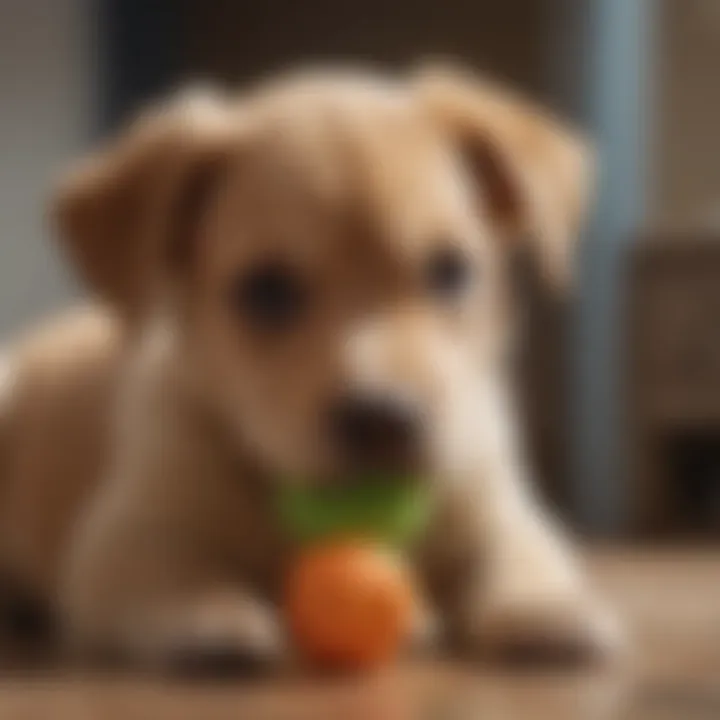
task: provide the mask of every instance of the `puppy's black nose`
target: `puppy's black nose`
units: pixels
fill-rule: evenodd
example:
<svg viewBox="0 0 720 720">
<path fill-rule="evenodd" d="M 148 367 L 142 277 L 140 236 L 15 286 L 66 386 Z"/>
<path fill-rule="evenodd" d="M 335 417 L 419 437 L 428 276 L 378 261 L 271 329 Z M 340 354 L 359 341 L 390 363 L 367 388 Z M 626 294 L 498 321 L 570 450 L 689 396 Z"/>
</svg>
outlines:
<svg viewBox="0 0 720 720">
<path fill-rule="evenodd" d="M 362 395 L 348 395 L 336 402 L 330 412 L 330 431 L 333 442 L 343 460 L 356 469 L 383 469 L 392 470 L 408 468 L 416 461 L 421 426 L 419 414 L 411 404 L 397 399 Z"/>
</svg>

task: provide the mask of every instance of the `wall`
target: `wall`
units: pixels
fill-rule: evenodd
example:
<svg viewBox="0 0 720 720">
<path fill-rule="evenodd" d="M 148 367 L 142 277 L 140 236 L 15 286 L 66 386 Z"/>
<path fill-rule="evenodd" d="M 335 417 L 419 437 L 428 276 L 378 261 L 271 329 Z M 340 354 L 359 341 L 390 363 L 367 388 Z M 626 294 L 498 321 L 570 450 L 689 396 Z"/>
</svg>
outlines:
<svg viewBox="0 0 720 720">
<path fill-rule="evenodd" d="M 651 168 L 649 222 L 654 228 L 681 229 L 703 225 L 712 219 L 716 228 L 720 228 L 720 81 L 717 76 L 720 65 L 720 2 L 716 0 L 661 0 L 659 16 L 659 41 L 657 59 L 660 78 L 657 88 L 657 127 L 653 149 L 654 162 Z"/>
<path fill-rule="evenodd" d="M 623 377 L 624 347 L 621 339 L 626 312 L 624 304 L 628 252 L 644 220 L 646 202 L 647 152 L 649 145 L 647 118 L 653 107 L 655 36 L 655 0 L 588 0 L 578 5 L 578 29 L 585 39 L 582 47 L 586 76 L 582 84 L 585 98 L 584 115 L 596 145 L 599 162 L 595 212 L 579 257 L 578 298 L 574 328 L 574 364 L 572 400 L 574 420 L 569 440 L 574 458 L 573 479 L 575 506 L 583 527 L 603 535 L 625 531 L 628 506 L 627 472 L 623 443 L 624 402 Z"/>
<path fill-rule="evenodd" d="M 73 292 L 71 284 L 53 253 L 44 218 L 45 199 L 53 176 L 86 142 L 91 121 L 90 103 L 91 75 L 89 0 L 3 0 L 0 4 L 0 245 L 0 338 L 5 338 L 10 331 L 66 302 Z"/>
</svg>

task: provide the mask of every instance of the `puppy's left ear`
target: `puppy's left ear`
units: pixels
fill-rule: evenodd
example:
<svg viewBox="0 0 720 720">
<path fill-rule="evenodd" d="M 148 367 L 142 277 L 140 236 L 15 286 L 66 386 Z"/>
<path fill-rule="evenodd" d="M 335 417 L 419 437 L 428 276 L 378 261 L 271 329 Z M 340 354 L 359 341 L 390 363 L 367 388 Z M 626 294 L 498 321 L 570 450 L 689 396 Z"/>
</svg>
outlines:
<svg viewBox="0 0 720 720">
<path fill-rule="evenodd" d="M 192 88 L 174 95 L 143 113 L 115 138 L 70 169 L 61 179 L 53 200 L 53 214 L 60 242 L 86 285 L 124 317 L 133 318 L 142 313 L 166 274 L 188 253 L 202 211 L 223 173 L 233 132 L 237 123 L 228 99 L 213 90 Z"/>
<path fill-rule="evenodd" d="M 444 68 L 429 68 L 418 73 L 417 88 L 430 110 L 454 137 L 477 181 L 484 210 L 506 242 L 524 240 L 533 243 L 546 274 L 556 283 L 566 283 L 570 275 L 573 248 L 587 204 L 592 173 L 592 153 L 589 145 L 580 135 L 541 110 L 511 95 L 500 88 L 460 70 Z"/>
</svg>

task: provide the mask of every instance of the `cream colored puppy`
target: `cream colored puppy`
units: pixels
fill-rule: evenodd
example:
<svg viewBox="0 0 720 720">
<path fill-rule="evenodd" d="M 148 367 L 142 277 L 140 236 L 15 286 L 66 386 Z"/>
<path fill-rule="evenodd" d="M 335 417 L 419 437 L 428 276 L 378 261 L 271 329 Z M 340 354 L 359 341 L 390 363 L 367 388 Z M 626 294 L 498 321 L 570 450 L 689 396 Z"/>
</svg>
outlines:
<svg viewBox="0 0 720 720">
<path fill-rule="evenodd" d="M 55 205 L 61 240 L 100 302 L 28 337 L 9 353 L 2 382 L 0 547 L 3 563 L 18 579 L 59 604 L 70 641 L 84 649 L 111 650 L 145 662 L 272 658 L 283 645 L 275 604 L 284 564 L 292 549 L 276 524 L 272 499 L 278 482 L 342 482 L 360 468 L 412 472 L 431 484 L 439 505 L 434 524 L 416 551 L 416 563 L 452 647 L 472 653 L 597 651 L 609 646 L 609 628 L 579 574 L 571 550 L 532 496 L 515 433 L 505 371 L 511 335 L 506 272 L 508 249 L 517 240 L 533 242 L 550 278 L 561 279 L 580 218 L 588 176 L 586 149 L 578 138 L 542 112 L 459 72 L 435 71 L 400 80 L 335 72 L 288 77 L 237 97 L 192 92 L 155 109 L 66 177 Z"/>
</svg>

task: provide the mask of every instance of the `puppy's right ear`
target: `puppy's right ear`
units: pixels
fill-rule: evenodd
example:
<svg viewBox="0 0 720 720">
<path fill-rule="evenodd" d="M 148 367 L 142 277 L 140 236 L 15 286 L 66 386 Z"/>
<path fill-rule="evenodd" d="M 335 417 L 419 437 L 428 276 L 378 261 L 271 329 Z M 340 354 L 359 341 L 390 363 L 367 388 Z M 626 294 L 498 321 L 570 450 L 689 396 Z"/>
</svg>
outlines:
<svg viewBox="0 0 720 720">
<path fill-rule="evenodd" d="M 86 284 L 96 293 L 126 316 L 138 312 L 157 283 L 158 264 L 178 250 L 174 246 L 188 239 L 178 236 L 187 234 L 193 212 L 198 211 L 223 166 L 233 125 L 229 103 L 222 96 L 204 90 L 186 92 L 143 115 L 107 147 L 83 161 L 63 178 L 55 196 L 53 210 L 61 241 Z"/>
<path fill-rule="evenodd" d="M 592 190 L 593 154 L 590 144 L 576 129 L 567 126 L 542 109 L 463 69 L 443 66 L 422 69 L 416 80 L 418 91 L 432 114 L 449 132 L 464 158 L 482 196 L 489 216 L 506 244 L 524 239 L 535 252 L 546 277 L 561 288 L 571 279 L 573 250 Z"/>
</svg>

